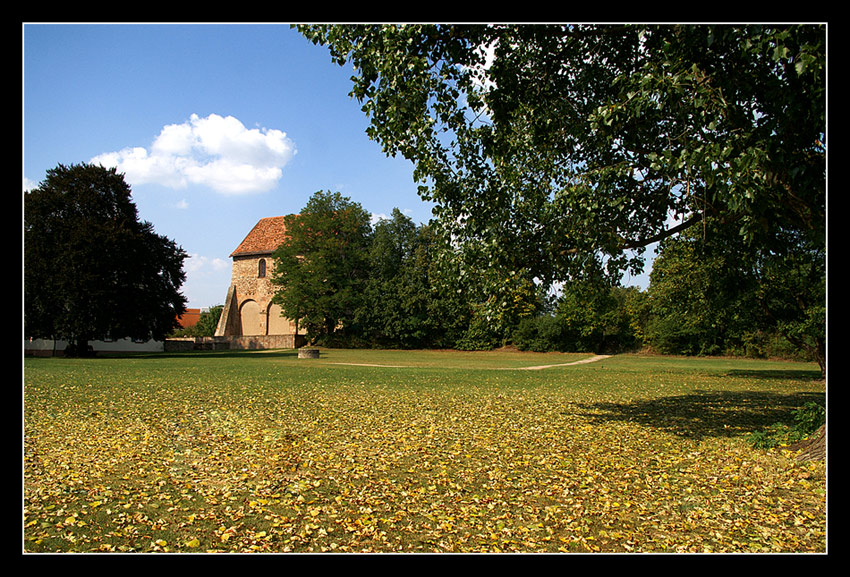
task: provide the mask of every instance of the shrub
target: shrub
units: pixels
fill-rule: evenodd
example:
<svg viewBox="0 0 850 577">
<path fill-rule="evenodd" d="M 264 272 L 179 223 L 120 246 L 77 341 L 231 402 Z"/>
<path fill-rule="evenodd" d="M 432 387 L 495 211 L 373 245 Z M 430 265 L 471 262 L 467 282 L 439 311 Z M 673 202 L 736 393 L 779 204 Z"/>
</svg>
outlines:
<svg viewBox="0 0 850 577">
<path fill-rule="evenodd" d="M 803 436 L 807 436 L 815 432 L 826 420 L 826 411 L 824 406 L 814 401 L 810 401 L 800 408 L 793 412 L 796 424 L 794 429 L 799 434 Z"/>
<path fill-rule="evenodd" d="M 754 447 L 763 449 L 776 447 L 782 444 L 795 442 L 806 438 L 817 430 L 826 421 L 826 412 L 824 406 L 814 401 L 810 401 L 793 411 L 794 425 L 790 426 L 783 423 L 777 423 L 768 427 L 764 430 L 752 433 L 749 437 L 750 442 Z"/>
<path fill-rule="evenodd" d="M 556 351 L 563 352 L 565 348 L 563 327 L 557 318 L 550 315 L 542 315 L 544 316 L 530 317 L 522 320 L 513 334 L 513 343 L 519 350 L 538 352 L 549 352 Z"/>
</svg>

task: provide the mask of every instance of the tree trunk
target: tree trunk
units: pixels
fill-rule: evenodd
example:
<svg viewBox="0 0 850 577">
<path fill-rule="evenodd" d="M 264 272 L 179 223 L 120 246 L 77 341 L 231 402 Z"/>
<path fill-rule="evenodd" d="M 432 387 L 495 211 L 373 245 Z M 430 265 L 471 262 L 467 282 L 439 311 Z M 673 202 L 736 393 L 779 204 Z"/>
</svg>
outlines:
<svg viewBox="0 0 850 577">
<path fill-rule="evenodd" d="M 825 461 L 826 455 L 825 436 L 826 438 L 826 425 L 824 424 L 807 440 L 800 444 L 798 448 L 802 450 L 796 458 L 797 461 Z"/>
<path fill-rule="evenodd" d="M 89 339 L 86 337 L 81 337 L 71 341 L 65 350 L 65 356 L 82 357 L 94 356 L 93 350 L 90 349 L 89 344 Z"/>
</svg>

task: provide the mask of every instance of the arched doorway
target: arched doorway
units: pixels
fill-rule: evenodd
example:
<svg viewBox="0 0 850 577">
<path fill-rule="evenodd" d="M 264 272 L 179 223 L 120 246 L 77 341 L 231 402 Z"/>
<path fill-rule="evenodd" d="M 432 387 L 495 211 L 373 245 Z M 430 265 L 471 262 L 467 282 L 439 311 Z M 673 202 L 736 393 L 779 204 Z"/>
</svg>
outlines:
<svg viewBox="0 0 850 577">
<path fill-rule="evenodd" d="M 246 300 L 240 307 L 240 316 L 243 336 L 248 336 L 263 335 L 262 330 L 259 304 L 253 300 Z"/>
<path fill-rule="evenodd" d="M 281 315 L 282 310 L 278 304 L 270 304 L 268 308 L 267 319 L 268 335 L 277 335 L 290 334 L 290 321 L 282 316 Z"/>
</svg>

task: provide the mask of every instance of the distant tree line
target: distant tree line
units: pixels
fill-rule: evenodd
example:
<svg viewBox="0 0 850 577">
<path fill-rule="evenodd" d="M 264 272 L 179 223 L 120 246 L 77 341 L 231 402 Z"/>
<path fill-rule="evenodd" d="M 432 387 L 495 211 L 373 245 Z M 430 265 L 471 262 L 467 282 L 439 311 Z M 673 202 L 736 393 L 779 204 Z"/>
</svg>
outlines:
<svg viewBox="0 0 850 577">
<path fill-rule="evenodd" d="M 541 351 L 569 351 L 584 350 L 609 351 L 647 349 L 664 354 L 699 355 L 733 355 L 753 357 L 780 357 L 817 361 L 824 370 L 826 361 L 826 288 L 825 255 L 821 244 L 809 242 L 801 235 L 793 252 L 780 255 L 764 250 L 757 252 L 726 226 L 713 223 L 705 229 L 665 240 L 654 263 L 647 290 L 604 285 L 586 280 L 566 285 L 553 307 L 531 318 L 523 319 L 512 336 L 514 344 L 522 349 Z"/>
<path fill-rule="evenodd" d="M 279 288 L 275 298 L 285 316 L 296 321 L 313 343 L 351 347 L 488 349 L 509 345 L 528 351 L 615 352 L 648 349 L 665 354 L 704 355 L 787 356 L 815 361 L 826 367 L 826 293 L 825 248 L 818 235 L 787 228 L 777 250 L 767 243 L 751 244 L 737 232 L 735 224 L 714 219 L 661 243 L 647 291 L 617 285 L 594 258 L 588 258 L 581 273 L 553 286 L 539 280 L 530 269 L 487 264 L 488 246 L 462 245 L 434 223 L 417 225 L 397 209 L 373 226 L 369 212 L 339 193 L 317 191 L 298 215 L 287 218 L 288 239 L 276 251 L 272 281 Z M 125 181 L 113 170 L 83 165 L 52 169 L 45 182 L 25 196 L 25 337 L 67 338 L 76 354 L 85 354 L 88 340 L 106 337 L 163 338 L 175 329 L 175 320 L 185 309 L 185 298 L 178 292 L 184 278 L 182 264 L 185 254 L 173 241 L 154 234 L 152 225 L 139 221 Z M 217 306 L 202 314 L 198 324 L 180 333 L 187 336 L 213 335 L 222 307 Z"/>
<path fill-rule="evenodd" d="M 479 260 L 466 261 L 462 252 L 432 224 L 417 225 L 397 209 L 371 227 L 369 212 L 339 193 L 321 192 L 314 194 L 302 211 L 287 222 L 290 238 L 278 248 L 272 280 L 280 288 L 275 298 L 286 316 L 297 320 L 312 343 L 353 347 L 489 349 L 509 345 L 531 351 L 576 351 L 621 352 L 648 348 L 663 354 L 705 355 L 792 356 L 825 363 L 825 256 L 818 243 L 807 243 L 804 236 L 793 240 L 797 250 L 780 258 L 766 250 L 754 250 L 730 227 L 715 222 L 661 243 L 647 291 L 610 283 L 610 276 L 589 265 L 583 275 L 552 289 L 523 271 L 476 267 Z"/>
</svg>

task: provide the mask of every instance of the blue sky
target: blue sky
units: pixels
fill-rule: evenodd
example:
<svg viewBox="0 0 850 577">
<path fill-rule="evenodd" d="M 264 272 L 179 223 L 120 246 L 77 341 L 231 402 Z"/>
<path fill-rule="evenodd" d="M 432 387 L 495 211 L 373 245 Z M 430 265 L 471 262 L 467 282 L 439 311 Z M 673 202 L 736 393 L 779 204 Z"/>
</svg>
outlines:
<svg viewBox="0 0 850 577">
<path fill-rule="evenodd" d="M 332 63 L 326 48 L 312 44 L 287 25 L 131 24 L 26 24 L 23 28 L 23 189 L 35 187 L 56 165 L 95 162 L 118 167 L 130 185 L 141 219 L 152 222 L 157 232 L 177 241 L 190 256 L 185 265 L 188 279 L 182 288 L 191 309 L 223 304 L 230 281 L 230 254 L 260 218 L 298 212 L 316 190 L 338 191 L 378 217 L 399 208 L 418 223 L 429 221 L 432 208 L 418 197 L 409 161 L 389 158 L 364 134 L 369 120 L 349 95 L 351 70 Z M 645 279 L 631 281 L 645 287 Z"/>
</svg>

